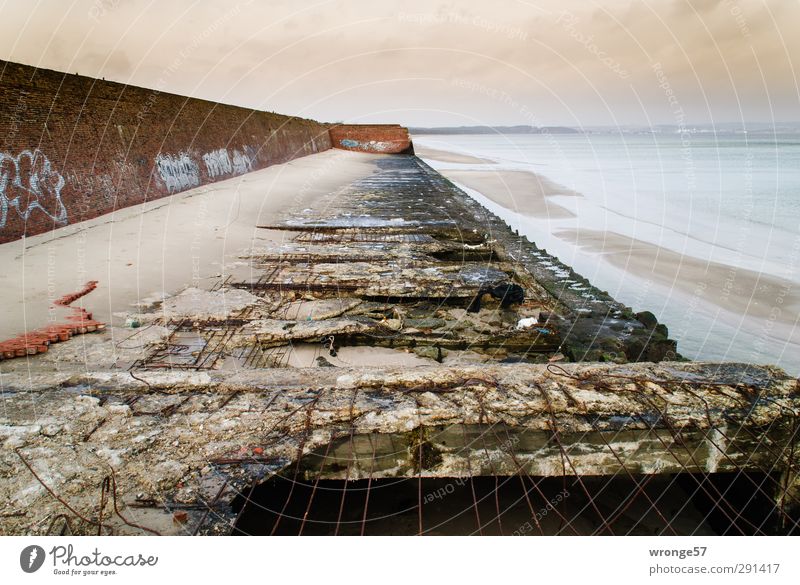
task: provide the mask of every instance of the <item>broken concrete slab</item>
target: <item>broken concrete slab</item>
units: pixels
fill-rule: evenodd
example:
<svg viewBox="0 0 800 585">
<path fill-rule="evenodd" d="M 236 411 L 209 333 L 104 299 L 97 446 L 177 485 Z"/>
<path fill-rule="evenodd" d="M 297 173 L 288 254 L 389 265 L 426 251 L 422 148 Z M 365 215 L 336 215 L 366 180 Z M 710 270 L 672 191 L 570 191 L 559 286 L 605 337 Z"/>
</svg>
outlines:
<svg viewBox="0 0 800 585">
<path fill-rule="evenodd" d="M 324 368 L 243 372 L 183 372 L 93 373 L 29 378 L 15 373 L 4 376 L 4 414 L 0 417 L 3 505 L 0 515 L 5 533 L 44 533 L 53 518 L 68 511 L 61 499 L 91 523 L 72 517 L 75 531 L 97 531 L 99 489 L 113 469 L 121 514 L 138 524 L 136 501 L 147 500 L 166 517 L 177 507 L 188 510 L 188 524 L 168 527 L 157 523 L 164 532 L 225 531 L 224 509 L 236 491 L 218 497 L 208 485 L 240 486 L 259 481 L 302 460 L 302 474 L 311 474 L 320 451 L 333 441 L 333 457 L 342 458 L 349 477 L 412 476 L 461 477 L 469 464 L 473 474 L 487 473 L 489 462 L 504 473 L 555 476 L 563 474 L 612 475 L 620 472 L 620 464 L 637 473 L 667 473 L 679 470 L 780 469 L 791 467 L 792 423 L 800 409 L 797 381 L 776 369 L 737 364 L 669 363 L 616 365 L 568 364 L 561 366 L 512 365 L 441 367 L 374 371 L 366 369 Z M 384 449 L 397 463 L 383 469 L 367 466 L 367 450 Z M 414 458 L 414 432 L 423 432 L 426 465 Z M 119 522 L 113 526 L 116 533 L 136 533 L 142 530 Z M 207 518 L 208 505 L 222 512 Z M 323 477 L 342 477 L 341 468 Z M 370 444 L 368 436 L 387 442 Z"/>
</svg>

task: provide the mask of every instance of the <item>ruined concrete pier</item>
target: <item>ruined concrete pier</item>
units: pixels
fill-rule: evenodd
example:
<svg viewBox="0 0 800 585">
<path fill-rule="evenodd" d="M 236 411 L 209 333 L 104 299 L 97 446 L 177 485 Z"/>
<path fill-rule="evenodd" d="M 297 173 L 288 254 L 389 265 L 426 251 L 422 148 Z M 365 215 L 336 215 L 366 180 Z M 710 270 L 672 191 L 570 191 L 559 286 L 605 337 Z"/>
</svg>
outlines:
<svg viewBox="0 0 800 585">
<path fill-rule="evenodd" d="M 309 533 L 393 533 L 387 515 L 414 533 L 439 533 L 443 516 L 477 524 L 456 531 L 510 533 L 507 510 L 518 526 L 534 517 L 542 533 L 785 533 L 795 531 L 797 519 L 797 458 L 795 447 L 800 399 L 798 382 L 775 367 L 691 362 L 682 359 L 666 330 L 649 314 L 635 314 L 508 227 L 413 155 L 376 156 L 375 173 L 323 198 L 312 212 L 294 209 L 278 224 L 257 226 L 260 239 L 207 290 L 190 288 L 131 318 L 141 327 L 86 334 L 79 356 L 68 353 L 71 340 L 27 362 L 2 363 L 3 412 L 0 416 L 2 503 L 0 525 L 5 533 Z M 407 505 L 393 514 L 379 509 L 377 487 Z M 556 508 L 557 525 L 540 525 L 537 510 Z M 630 509 L 652 517 L 644 526 L 625 522 Z M 564 482 L 556 507 L 547 482 L 555 477 Z M 505 503 L 510 477 L 523 490 L 513 503 Z M 438 497 L 471 485 L 465 500 Z M 734 492 L 751 495 L 743 505 Z"/>
</svg>

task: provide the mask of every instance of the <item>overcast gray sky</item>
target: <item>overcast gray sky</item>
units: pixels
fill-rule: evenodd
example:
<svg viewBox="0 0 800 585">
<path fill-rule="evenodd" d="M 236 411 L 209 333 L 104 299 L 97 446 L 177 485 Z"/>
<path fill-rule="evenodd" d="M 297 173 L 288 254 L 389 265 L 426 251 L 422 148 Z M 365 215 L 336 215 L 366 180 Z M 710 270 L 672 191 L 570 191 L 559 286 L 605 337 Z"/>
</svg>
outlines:
<svg viewBox="0 0 800 585">
<path fill-rule="evenodd" d="M 0 3 L 0 58 L 208 99 L 329 121 L 398 122 L 410 125 L 527 124 L 552 125 L 651 124 L 685 122 L 799 121 L 800 2 L 793 0 L 540 0 L 393 1 L 123 0 L 7 0 Z"/>
</svg>

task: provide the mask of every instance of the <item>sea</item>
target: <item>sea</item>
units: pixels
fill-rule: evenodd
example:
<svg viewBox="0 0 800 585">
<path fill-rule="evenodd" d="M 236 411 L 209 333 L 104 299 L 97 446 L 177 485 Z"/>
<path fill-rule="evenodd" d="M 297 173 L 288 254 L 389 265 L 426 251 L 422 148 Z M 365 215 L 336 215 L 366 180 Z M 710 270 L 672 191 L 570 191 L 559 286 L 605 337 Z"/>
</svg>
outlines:
<svg viewBox="0 0 800 585">
<path fill-rule="evenodd" d="M 791 301 L 800 295 L 800 134 L 685 132 L 611 132 L 564 134 L 414 135 L 415 145 L 487 159 L 492 163 L 455 163 L 426 159 L 429 164 L 446 175 L 448 170 L 531 171 L 576 193 L 547 198 L 574 213 L 574 217 L 559 219 L 537 218 L 500 206 L 473 189 L 458 185 L 513 227 L 633 310 L 651 310 L 668 328 L 681 353 L 690 359 L 735 361 L 780 365 L 794 375 L 800 374 L 800 329 L 797 306 Z M 614 233 L 654 245 L 723 269 L 743 269 L 779 278 L 791 284 L 765 300 L 754 291 L 733 287 L 725 293 L 745 295 L 744 302 L 768 304 L 767 317 L 746 317 L 715 301 L 715 295 L 673 286 L 611 264 L 603 254 L 557 235 L 575 229 Z"/>
</svg>

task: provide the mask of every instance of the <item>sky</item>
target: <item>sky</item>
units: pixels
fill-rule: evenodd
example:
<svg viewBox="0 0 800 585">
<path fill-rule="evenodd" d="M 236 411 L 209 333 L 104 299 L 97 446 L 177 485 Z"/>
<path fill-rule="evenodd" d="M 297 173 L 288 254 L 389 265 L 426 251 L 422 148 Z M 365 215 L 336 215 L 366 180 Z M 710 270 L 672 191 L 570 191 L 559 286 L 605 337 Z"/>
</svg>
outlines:
<svg viewBox="0 0 800 585">
<path fill-rule="evenodd" d="M 566 126 L 749 123 L 800 122 L 800 3 L 796 0 L 490 0 L 401 0 L 302 1 L 262 0 L 0 0 L 0 59 L 238 105 L 333 122 L 369 123 L 388 122 L 413 126 L 488 125 L 562 125 Z"/>
</svg>

